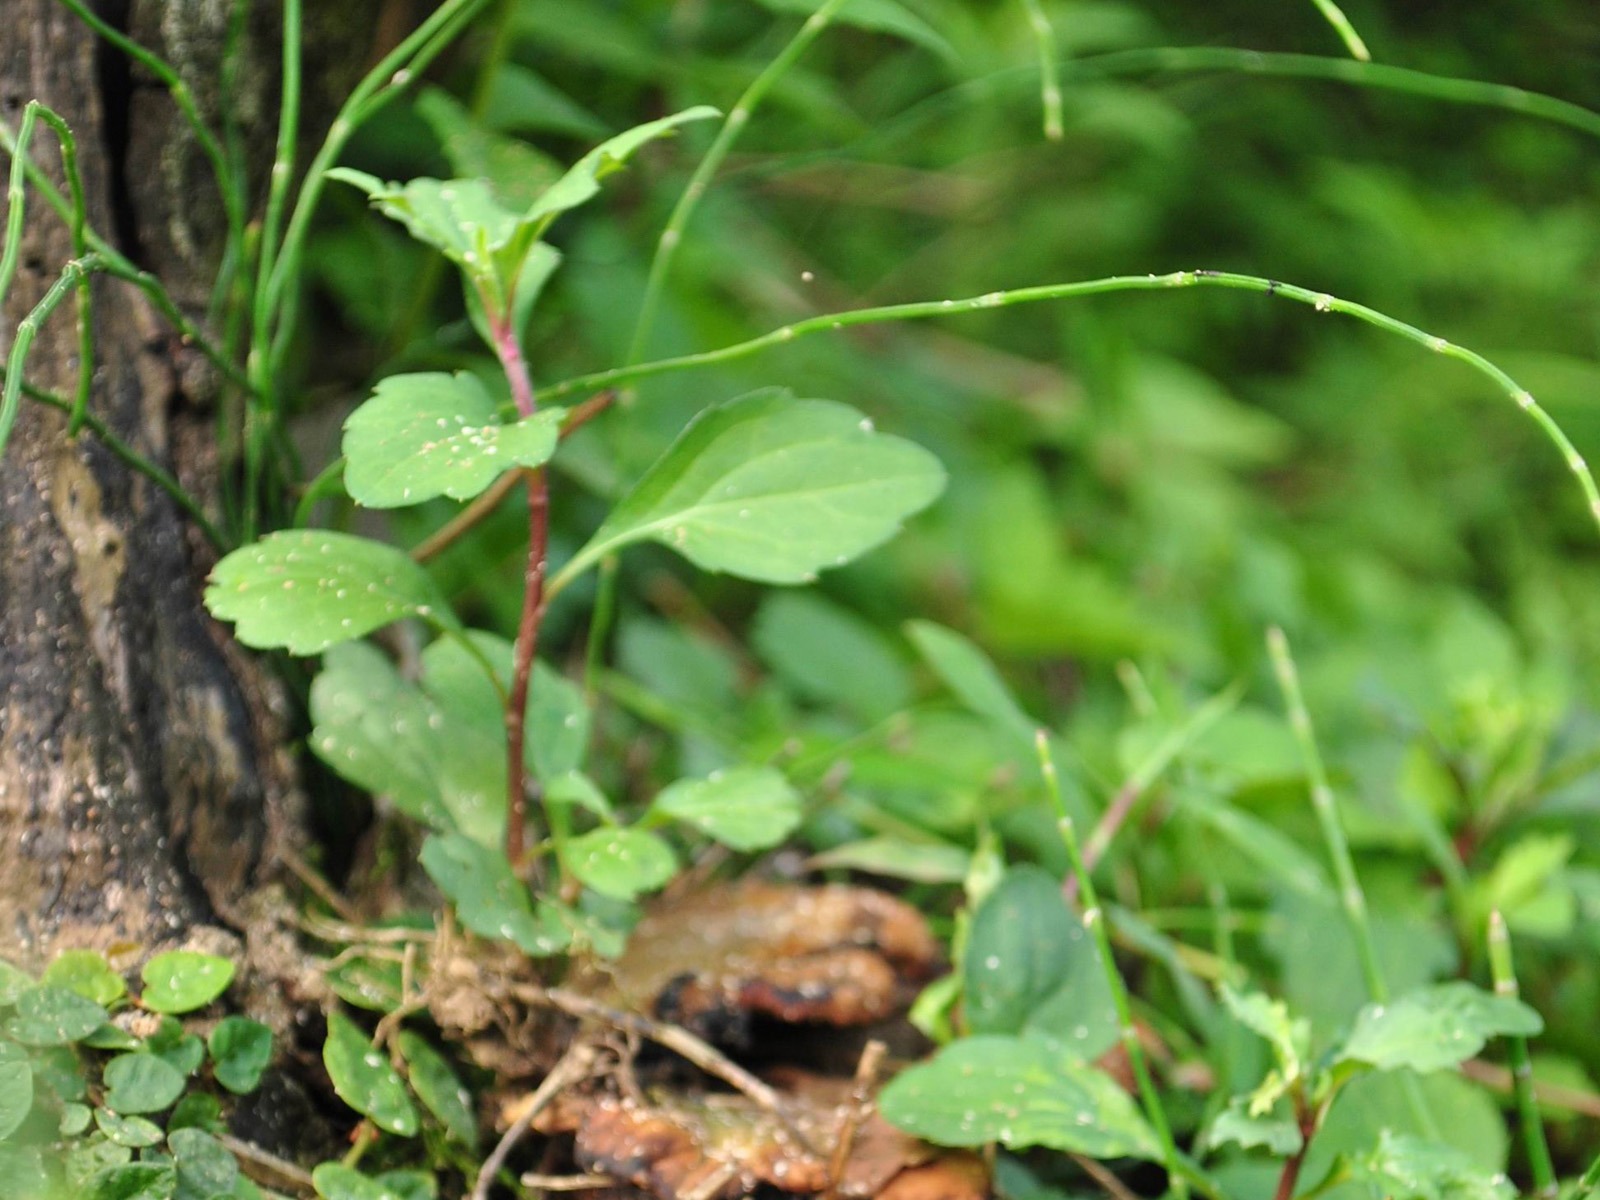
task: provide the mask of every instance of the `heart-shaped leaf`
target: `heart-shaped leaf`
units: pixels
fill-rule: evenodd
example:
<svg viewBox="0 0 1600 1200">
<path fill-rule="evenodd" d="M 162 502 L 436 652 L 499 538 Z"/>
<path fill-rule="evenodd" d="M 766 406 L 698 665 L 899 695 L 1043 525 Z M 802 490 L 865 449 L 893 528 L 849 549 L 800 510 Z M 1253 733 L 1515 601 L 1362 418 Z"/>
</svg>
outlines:
<svg viewBox="0 0 1600 1200">
<path fill-rule="evenodd" d="M 213 1200 L 217 1197 L 231 1197 L 240 1178 L 239 1162 L 222 1142 L 208 1132 L 193 1128 L 185 1128 L 173 1132 L 168 1139 L 178 1172 L 178 1191 L 175 1200 Z"/>
<path fill-rule="evenodd" d="M 16 999 L 16 1014 L 7 1022 L 5 1031 L 14 1041 L 31 1046 L 62 1046 L 85 1039 L 109 1019 L 104 1007 L 72 991 L 58 987 L 38 986 L 21 993 Z"/>
<path fill-rule="evenodd" d="M 659 838 L 642 830 L 612 827 L 603 827 L 567 840 L 564 849 L 564 861 L 573 874 L 588 887 L 605 896 L 626 900 L 660 887 L 672 879 L 677 870 L 677 860 L 671 848 Z"/>
<path fill-rule="evenodd" d="M 121 1115 L 143 1114 L 161 1111 L 172 1105 L 184 1091 L 185 1075 L 162 1057 L 142 1052 L 120 1054 L 106 1064 L 103 1075 L 106 1091 L 104 1102 L 106 1107 Z"/>
<path fill-rule="evenodd" d="M 380 1128 L 407 1138 L 418 1132 L 418 1117 L 401 1080 L 385 1056 L 373 1047 L 361 1029 L 339 1012 L 329 1017 L 328 1033 L 323 1052 L 323 1060 L 336 1092 L 351 1108 L 372 1120 Z"/>
<path fill-rule="evenodd" d="M 945 1047 L 929 1062 L 909 1068 L 893 1080 L 879 1096 L 879 1110 L 886 1119 L 906 1131 L 945 1146 L 975 1146 L 996 1142 L 1012 1149 L 1038 1146 L 1100 1158 L 1125 1156 L 1155 1160 L 1161 1156 L 1155 1137 L 1129 1096 L 1109 1076 L 1049 1042 L 1034 1038 L 982 1036 L 962 1039 Z"/>
<path fill-rule="evenodd" d="M 1336 1056 L 1336 1062 L 1368 1064 L 1381 1070 L 1409 1068 L 1420 1073 L 1451 1067 L 1480 1053 L 1489 1038 L 1500 1035 L 1534 1036 L 1544 1025 L 1537 1011 L 1515 999 L 1491 994 L 1463 981 L 1455 981 L 1411 992 L 1388 1004 L 1370 1004 L 1361 1011 L 1347 1040 Z"/>
<path fill-rule="evenodd" d="M 203 1007 L 219 997 L 233 979 L 236 967 L 228 959 L 192 951 L 178 950 L 155 955 L 142 969 L 144 988 L 139 1001 L 146 1008 L 159 1013 L 180 1014 Z"/>
<path fill-rule="evenodd" d="M 112 969 L 102 954 L 91 950 L 69 950 L 61 953 L 48 965 L 40 981 L 47 985 L 67 988 L 98 1004 L 111 1005 L 126 994 L 126 984 L 122 977 Z"/>
<path fill-rule="evenodd" d="M 944 487 L 945 471 L 931 454 L 908 441 L 878 433 L 855 409 L 827 400 L 796 399 L 784 391 L 766 390 L 702 411 L 552 582 L 564 581 L 624 546 L 649 539 L 670 546 L 699 567 L 772 583 L 809 583 L 822 568 L 842 565 L 892 536 L 907 517 L 931 503 Z"/>
<path fill-rule="evenodd" d="M 213 570 L 205 598 L 208 609 L 217 618 L 235 623 L 238 640 L 257 649 L 281 648 L 298 655 L 312 655 L 405 617 L 416 616 L 453 629 L 457 620 L 424 569 L 395 547 L 369 539 L 322 530 L 294 530 L 275 533 L 225 556 Z"/>
<path fill-rule="evenodd" d="M 236 1094 L 245 1094 L 255 1090 L 272 1057 L 272 1032 L 267 1026 L 251 1019 L 235 1015 L 224 1018 L 210 1034 L 207 1045 L 212 1059 L 214 1078 L 226 1089 Z"/>
<path fill-rule="evenodd" d="M 106 1108 L 98 1108 L 93 1111 L 93 1118 L 96 1128 L 113 1144 L 134 1149 L 139 1149 L 156 1145 L 161 1141 L 164 1135 L 161 1127 L 154 1122 L 140 1116 L 122 1116 Z"/>
<path fill-rule="evenodd" d="M 475 376 L 464 372 L 453 375 L 431 372 L 395 375 L 378 382 L 372 397 L 351 413 L 344 426 L 345 485 L 352 498 L 365 506 L 385 508 L 419 503 L 443 495 L 458 500 L 472 499 L 486 489 L 502 472 L 515 466 L 532 467 L 545 463 L 554 451 L 563 410 L 553 408 L 505 425 L 500 421 L 495 403 Z"/>
<path fill-rule="evenodd" d="M 455 906 L 458 918 L 467 929 L 482 936 L 509 940 L 531 956 L 542 957 L 562 952 L 571 942 L 571 933 L 555 911 L 543 902 L 535 909 L 526 885 L 516 878 L 501 853 L 461 835 L 433 835 L 425 841 L 420 856 L 422 864 L 446 898 Z"/>
<path fill-rule="evenodd" d="M 677 781 L 666 788 L 656 797 L 651 810 L 696 827 L 719 842 L 741 851 L 762 850 L 778 844 L 798 826 L 802 816 L 800 796 L 781 773 L 769 767 L 740 767 L 711 773 L 706 779 Z"/>
</svg>

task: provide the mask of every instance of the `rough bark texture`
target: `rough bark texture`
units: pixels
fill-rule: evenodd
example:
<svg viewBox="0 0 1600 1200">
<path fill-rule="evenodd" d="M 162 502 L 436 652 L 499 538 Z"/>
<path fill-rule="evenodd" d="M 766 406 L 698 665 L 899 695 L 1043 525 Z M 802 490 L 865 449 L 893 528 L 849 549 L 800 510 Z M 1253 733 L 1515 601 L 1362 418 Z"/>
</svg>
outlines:
<svg viewBox="0 0 1600 1200">
<path fill-rule="evenodd" d="M 283 727 L 262 676 L 205 615 L 199 599 L 210 552 L 166 496 L 85 436 L 70 441 L 61 414 L 26 402 L 0 468 L 0 956 L 35 964 L 62 945 L 161 944 L 216 927 L 244 930 L 251 893 L 271 877 L 277 848 L 296 836 L 300 816 L 281 750 Z M 119 230 L 142 264 L 169 279 L 185 303 L 203 297 L 218 248 L 218 195 L 163 89 L 120 66 L 56 0 L 5 0 L 5 32 L 0 38 L 0 112 L 14 129 L 27 99 L 39 98 L 61 114 L 76 132 L 94 227 L 109 237 Z M 124 438 L 204 492 L 216 488 L 206 428 L 214 386 L 132 290 L 104 279 L 95 283 L 95 408 Z M 139 0 L 131 14 L 110 11 L 183 67 L 207 112 L 215 113 L 216 62 L 231 0 Z M 72 255 L 67 229 L 35 199 L 29 205 L 21 268 L 0 317 L 0 350 Z M 40 332 L 27 366 L 29 381 L 69 394 L 76 380 L 77 346 L 69 304 Z M 240 73 L 247 128 L 270 129 L 273 43 L 249 50 Z M 370 47 L 346 41 L 347 72 L 360 69 Z M 47 133 L 34 139 L 35 156 L 53 166 L 55 150 Z M 362 2 L 337 5 L 342 20 L 360 19 Z M 270 27 L 279 6 L 256 4 Z"/>
</svg>

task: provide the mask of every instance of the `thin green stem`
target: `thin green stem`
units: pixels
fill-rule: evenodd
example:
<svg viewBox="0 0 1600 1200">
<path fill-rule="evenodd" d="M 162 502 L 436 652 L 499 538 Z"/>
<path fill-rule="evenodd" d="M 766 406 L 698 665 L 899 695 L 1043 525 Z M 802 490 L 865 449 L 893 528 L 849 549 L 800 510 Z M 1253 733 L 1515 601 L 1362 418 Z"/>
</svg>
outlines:
<svg viewBox="0 0 1600 1200">
<path fill-rule="evenodd" d="M 1534 1185 L 1534 1195 L 1542 1200 L 1549 1200 L 1557 1195 L 1559 1187 L 1534 1090 L 1533 1068 L 1526 1038 L 1520 1035 L 1508 1035 L 1506 1040 L 1512 1073 L 1513 1087 L 1524 1144 Z M 1501 912 L 1496 909 L 1490 912 L 1487 935 L 1488 953 L 1495 995 L 1517 1000 L 1520 991 L 1515 972 L 1508 930 Z"/>
<path fill-rule="evenodd" d="M 1064 135 L 1063 107 L 1054 30 L 1039 0 L 1022 0 L 1038 53 L 1044 136 L 1051 141 L 1060 141 Z"/>
<path fill-rule="evenodd" d="M 60 275 L 29 314 L 18 323 L 7 360 L 4 385 L 0 392 L 0 457 L 3 454 L 20 407 L 26 359 L 39 329 L 60 304 L 78 285 L 80 280 L 103 265 L 97 255 L 91 254 L 67 263 Z"/>
<path fill-rule="evenodd" d="M 291 524 L 292 529 L 309 527 L 315 507 L 324 498 L 341 490 L 346 462 L 344 457 L 340 456 L 327 465 L 304 489 L 295 509 Z"/>
<path fill-rule="evenodd" d="M 1298 286 L 1255 276 L 1196 269 L 1159 275 L 1115 276 L 1086 281 L 997 291 L 974 297 L 893 305 L 820 315 L 785 325 L 748 340 L 706 352 L 623 366 L 558 382 L 544 389 L 539 397 L 545 404 L 575 394 L 620 387 L 640 379 L 738 360 L 810 335 L 853 327 L 934 317 L 946 317 L 1022 304 L 1134 291 L 1165 291 L 1193 287 L 1216 287 L 1254 292 L 1302 303 L 1317 312 L 1346 315 L 1417 344 L 1431 352 L 1463 362 L 1491 380 L 1520 409 L 1528 414 L 1562 455 L 1581 488 L 1595 522 L 1600 528 L 1600 490 L 1587 464 L 1560 427 L 1523 386 L 1485 357 L 1364 305 Z M 569 560 L 547 585 L 551 598 L 596 562 L 604 551 L 590 544 Z"/>
<path fill-rule="evenodd" d="M 784 75 L 828 25 L 847 0 L 826 0 L 807 18 L 795 35 L 748 86 L 729 112 L 679 198 L 658 241 L 625 362 L 635 364 L 643 354 L 655 322 L 665 283 L 688 223 L 715 174 L 752 115 L 772 86 Z"/>
<path fill-rule="evenodd" d="M 1357 947 L 1369 999 L 1378 1004 L 1388 999 L 1388 990 L 1381 971 L 1372 934 L 1365 896 L 1358 879 L 1346 836 L 1337 813 L 1335 799 L 1315 737 L 1313 725 L 1301 691 L 1297 670 L 1283 631 L 1275 626 L 1267 634 L 1269 652 L 1292 730 L 1306 770 L 1312 805 L 1334 869 L 1342 907 Z"/>
<path fill-rule="evenodd" d="M 1057 825 L 1083 900 L 1083 923 L 1091 932 L 1105 979 L 1117 1012 L 1122 1045 L 1134 1073 L 1146 1115 L 1157 1136 L 1168 1173 L 1170 1190 L 1180 1200 L 1188 1195 L 1188 1176 L 1180 1159 L 1169 1122 L 1151 1075 L 1132 1016 L 1127 988 L 1116 965 L 1105 920 L 1092 878 L 1081 852 L 1072 817 L 1064 801 L 1047 731 L 1037 730 L 1035 740 L 1041 772 L 1050 801 L 1057 813 Z"/>
<path fill-rule="evenodd" d="M 1312 0 L 1315 6 L 1336 32 L 1353 58 L 1362 62 L 1369 62 L 1371 58 L 1369 49 L 1346 15 L 1333 0 Z"/>
<path fill-rule="evenodd" d="M 1600 139 L 1600 113 L 1550 95 L 1498 83 L 1438 75 L 1406 68 L 1335 57 L 1262 51 L 1233 47 L 1153 47 L 1064 60 L 1063 76 L 1072 82 L 1151 74 L 1225 73 L 1322 81 L 1401 93 L 1437 102 L 1487 108 L 1533 117 Z M 846 151 L 860 155 L 872 147 L 905 139 L 956 109 L 965 110 L 977 102 L 1031 87 L 1038 74 L 1036 68 L 1010 68 L 957 86 L 917 104 Z"/>
<path fill-rule="evenodd" d="M 263 355 L 269 351 L 269 327 L 272 311 L 268 301 L 270 282 L 276 262 L 296 153 L 302 85 L 303 21 L 302 0 L 284 0 L 281 100 L 275 154 L 270 176 L 268 199 L 262 223 L 257 254 L 257 274 L 252 315 L 251 356 Z"/>
<path fill-rule="evenodd" d="M 613 625 L 617 608 L 617 581 L 619 558 L 614 554 L 601 559 L 595 599 L 585 645 L 584 691 L 587 706 L 592 708 L 598 692 L 598 676 L 604 665 L 606 643 Z"/>
<path fill-rule="evenodd" d="M 92 11 L 82 0 L 58 0 L 95 33 L 149 71 L 165 85 L 209 162 L 223 203 L 229 242 L 237 246 L 242 239 L 245 219 L 242 193 L 235 185 L 228 161 L 221 145 L 201 116 L 192 92 L 177 70 L 167 62 L 114 27 Z"/>
<path fill-rule="evenodd" d="M 370 71 L 343 102 L 307 171 L 291 213 L 267 287 L 266 302 L 276 327 L 266 367 L 273 376 L 287 351 L 287 340 L 295 319 L 290 287 L 297 279 L 305 241 L 326 181 L 325 177 L 360 124 L 372 116 L 410 84 L 416 74 L 448 44 L 440 33 L 453 37 L 489 0 L 447 0 Z"/>
<path fill-rule="evenodd" d="M 11 154 L 11 161 L 7 192 L 8 210 L 4 249 L 0 256 L 0 302 L 4 299 L 14 278 L 20 256 L 21 240 L 25 214 L 25 182 L 29 171 L 28 149 L 41 105 L 36 101 L 29 101 L 25 106 L 17 134 L 7 147 Z"/>
<path fill-rule="evenodd" d="M 84 233 L 89 250 L 99 258 L 105 273 L 134 284 L 172 325 L 184 342 L 197 348 L 231 384 L 247 390 L 250 386 L 243 373 L 197 324 L 184 315 L 156 277 L 138 268 L 87 224 Z M 37 164 L 26 161 L 27 178 L 41 198 L 70 226 L 74 218 L 72 206 Z M 0 119 L 0 147 L 16 161 L 20 138 Z"/>
<path fill-rule="evenodd" d="M 225 552 L 231 547 L 220 531 L 208 518 L 198 502 L 170 473 L 124 441 L 96 414 L 90 412 L 85 415 L 84 427 L 100 441 L 118 459 L 161 489 L 181 508 L 217 550 Z M 70 415 L 73 410 L 73 402 L 55 394 L 24 383 L 21 390 L 27 398 Z"/>
<path fill-rule="evenodd" d="M 48 107 L 40 107 L 39 115 L 51 128 L 57 136 L 71 207 L 69 229 L 74 258 L 83 259 L 88 253 L 86 196 L 78 164 L 75 140 L 65 120 Z M 80 278 L 77 290 L 79 349 L 79 378 L 68 427 L 69 436 L 76 436 L 86 422 L 94 374 L 94 349 L 92 319 L 92 294 L 89 275 L 85 273 Z"/>
</svg>

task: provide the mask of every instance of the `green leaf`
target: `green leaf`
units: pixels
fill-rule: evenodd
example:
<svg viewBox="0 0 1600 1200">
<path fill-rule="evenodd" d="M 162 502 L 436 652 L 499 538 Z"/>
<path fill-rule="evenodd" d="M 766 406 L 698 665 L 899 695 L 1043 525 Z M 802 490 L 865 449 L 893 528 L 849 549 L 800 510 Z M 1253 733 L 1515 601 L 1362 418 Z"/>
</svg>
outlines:
<svg viewBox="0 0 1600 1200">
<path fill-rule="evenodd" d="M 1378 1146 L 1367 1155 L 1357 1157 L 1352 1164 L 1356 1178 L 1375 1185 L 1388 1200 L 1510 1200 L 1518 1194 L 1504 1174 L 1486 1172 L 1476 1166 L 1471 1159 L 1453 1146 L 1409 1135 L 1395 1133 L 1386 1129 L 1381 1132 Z"/>
<path fill-rule="evenodd" d="M 483 116 L 478 115 L 441 88 L 429 86 L 419 90 L 413 107 L 432 129 L 456 177 L 487 180 L 493 193 L 505 208 L 513 211 L 524 208 L 562 175 L 561 164 L 525 142 L 493 130 Z M 586 139 L 604 134 L 604 125 L 578 133 Z M 513 64 L 505 64 L 493 74 L 496 86 Z M 520 75 L 532 75 L 525 68 L 515 68 Z"/>
<path fill-rule="evenodd" d="M 26 1054 L 16 1044 L 0 1040 L 0 1141 L 4 1141 L 21 1126 L 33 1104 L 34 1090 L 32 1070 Z"/>
<path fill-rule="evenodd" d="M 469 1147 L 475 1147 L 478 1139 L 478 1128 L 470 1097 L 446 1059 L 424 1038 L 410 1030 L 402 1030 L 398 1036 L 399 1050 L 407 1065 L 410 1084 L 429 1112 L 433 1114 L 451 1135 Z"/>
<path fill-rule="evenodd" d="M 1288 1115 L 1254 1114 L 1251 1110 L 1251 1096 L 1237 1096 L 1232 1099 L 1227 1108 L 1218 1114 L 1208 1127 L 1204 1136 L 1204 1146 L 1212 1149 L 1233 1143 L 1245 1149 L 1264 1148 L 1279 1156 L 1287 1156 L 1298 1152 L 1303 1144 L 1303 1138 L 1294 1119 Z"/>
<path fill-rule="evenodd" d="M 493 688 L 452 638 L 431 644 L 423 657 L 425 688 L 405 679 L 379 650 L 362 642 L 330 649 L 311 692 L 312 749 L 342 776 L 377 794 L 389 797 L 402 812 L 437 830 L 463 833 L 485 844 L 499 844 L 503 835 L 505 800 L 505 741 Z M 488 694 L 487 712 L 476 704 L 476 693 L 463 695 L 434 681 L 433 664 L 449 652 L 465 662 L 466 682 Z M 482 646 L 500 640 L 472 634 Z"/>
<path fill-rule="evenodd" d="M 375 1179 L 339 1163 L 324 1163 L 313 1170 L 312 1179 L 318 1195 L 327 1200 L 419 1200 L 415 1192 L 405 1188 L 405 1184 L 410 1181 L 411 1173 L 393 1172 L 386 1176 Z"/>
<path fill-rule="evenodd" d="M 62 1106 L 59 1128 L 61 1135 L 69 1137 L 76 1137 L 87 1130 L 92 1120 L 92 1112 L 88 1105 L 76 1103 L 69 1103 Z"/>
<path fill-rule="evenodd" d="M 847 843 L 812 856 L 808 861 L 808 867 L 818 869 L 842 868 L 898 879 L 924 883 L 961 883 L 966 877 L 973 859 L 969 849 L 942 842 L 913 841 L 884 836 Z"/>
<path fill-rule="evenodd" d="M 1310 1027 L 1308 1021 L 1291 1019 L 1286 1003 L 1255 992 L 1241 994 L 1225 984 L 1219 989 L 1224 1003 L 1235 1019 L 1269 1043 L 1280 1071 L 1288 1080 L 1298 1077 L 1310 1048 Z"/>
<path fill-rule="evenodd" d="M 929 621 L 915 620 L 905 624 L 906 633 L 927 662 L 965 706 L 1031 747 L 1039 724 L 1031 718 L 1015 699 L 992 661 L 975 643 L 954 631 Z"/>
<path fill-rule="evenodd" d="M 83 1194 L 83 1200 L 174 1200 L 177 1185 L 176 1168 L 171 1163 L 138 1163 L 114 1166 L 103 1169 L 90 1180 Z"/>
<path fill-rule="evenodd" d="M 1058 990 L 1066 978 L 1074 951 L 1083 952 L 1087 941 L 1081 924 L 1069 911 L 1062 896 L 1059 881 L 1038 867 L 1025 865 L 1010 869 L 974 912 L 961 966 L 968 1027 L 975 1033 L 1019 1033 L 1038 1006 Z"/>
<path fill-rule="evenodd" d="M 1133 1157 L 1155 1160 L 1161 1156 L 1156 1139 L 1129 1096 L 1105 1074 L 1044 1039 L 984 1036 L 961 1039 L 940 1050 L 931 1061 L 909 1068 L 894 1079 L 879 1096 L 879 1112 L 894 1125 L 940 1145 L 977 1146 L 996 1141 L 1012 1150 L 1038 1146 L 1100 1158 Z"/>
<path fill-rule="evenodd" d="M 701 568 L 772 583 L 810 582 L 818 570 L 846 563 L 895 534 L 904 519 L 928 505 L 943 489 L 946 473 L 932 454 L 909 442 L 874 432 L 869 421 L 847 406 L 829 401 L 795 399 L 785 391 L 767 390 L 707 408 L 696 417 L 557 577 L 567 579 L 623 546 L 653 540 L 673 548 Z"/>
<path fill-rule="evenodd" d="M 174 1107 L 166 1122 L 169 1134 L 185 1128 L 195 1128 L 214 1133 L 225 1132 L 225 1126 L 221 1118 L 221 1102 L 214 1096 L 207 1093 L 191 1091 L 185 1094 Z"/>
<path fill-rule="evenodd" d="M 902 657 L 881 633 L 850 611 L 810 592 L 775 592 L 763 602 L 750 635 L 755 649 L 789 686 L 805 699 L 824 704 L 836 704 L 864 720 L 878 720 L 904 707 L 911 696 L 911 678 Z"/>
<path fill-rule="evenodd" d="M 204 1060 L 205 1050 L 204 1044 L 198 1036 L 187 1033 L 180 1022 L 171 1017 L 164 1017 L 155 1032 L 147 1036 L 142 1049 L 164 1059 L 186 1076 L 194 1073 Z"/>
<path fill-rule="evenodd" d="M 330 987 L 339 998 L 354 1007 L 381 1013 L 387 1012 L 401 1004 L 402 971 L 401 963 L 358 956 L 327 970 L 325 977 Z"/>
<path fill-rule="evenodd" d="M 6 1033 L 15 1041 L 32 1046 L 61 1046 L 84 1039 L 108 1020 L 108 1014 L 102 1006 L 65 988 L 38 986 L 21 993 L 16 1000 L 16 1013 L 6 1024 Z"/>
<path fill-rule="evenodd" d="M 659 838 L 642 830 L 611 827 L 603 827 L 567 840 L 564 847 L 564 862 L 582 883 L 605 896 L 628 900 L 644 892 L 655 890 L 671 880 L 676 873 L 678 864 L 672 849 Z"/>
<path fill-rule="evenodd" d="M 180 950 L 157 954 L 142 969 L 144 988 L 139 1001 L 144 1008 L 163 1014 L 181 1014 L 202 1008 L 222 995 L 234 977 L 235 967 L 228 959 L 192 951 Z"/>
<path fill-rule="evenodd" d="M 440 251 L 469 277 L 493 287 L 500 280 L 495 253 L 507 246 L 525 222 L 498 200 L 486 180 L 417 178 L 406 183 L 386 182 L 368 174 L 345 167 L 329 170 L 328 178 L 357 187 L 381 213 L 404 225 L 412 237 Z"/>
<path fill-rule="evenodd" d="M 372 1120 L 380 1128 L 407 1138 L 418 1132 L 418 1116 L 407 1095 L 404 1085 L 386 1057 L 372 1046 L 362 1030 L 341 1013 L 335 1012 L 329 1017 L 327 1038 L 324 1045 L 323 1060 L 336 1092 L 351 1108 Z"/>
<path fill-rule="evenodd" d="M 541 194 L 522 219 L 532 225 L 531 238 L 537 239 L 557 216 L 586 202 L 598 193 L 601 179 L 621 168 L 643 144 L 667 135 L 683 124 L 721 116 L 717 109 L 701 105 L 630 129 L 604 142 L 590 151 L 551 187 Z"/>
<path fill-rule="evenodd" d="M 364 506 L 384 508 L 415 504 L 443 495 L 460 501 L 480 495 L 502 472 L 515 467 L 536 467 L 546 462 L 555 450 L 563 409 L 549 409 L 506 425 L 500 421 L 495 403 L 476 376 L 469 373 L 426 372 L 389 376 L 378 383 L 372 396 L 352 413 L 344 425 L 345 485 L 351 497 Z"/>
<path fill-rule="evenodd" d="M 205 596 L 207 608 L 217 619 L 235 622 L 238 640 L 257 649 L 281 648 L 298 655 L 312 655 L 406 617 L 420 617 L 453 629 L 456 619 L 425 570 L 399 549 L 373 540 L 322 530 L 294 530 L 275 533 L 226 555 L 213 570 Z"/>
<path fill-rule="evenodd" d="M 533 957 L 546 957 L 566 949 L 572 938 L 569 930 L 545 903 L 535 909 L 526 886 L 514 876 L 502 853 L 460 835 L 430 835 L 419 854 L 422 864 L 446 898 L 455 906 L 458 918 L 467 929 L 482 936 L 509 940 Z"/>
<path fill-rule="evenodd" d="M 234 1094 L 247 1094 L 259 1085 L 262 1074 L 271 1061 L 272 1049 L 272 1032 L 265 1024 L 240 1016 L 228 1016 L 220 1022 L 208 1037 L 208 1047 L 213 1063 L 213 1074 L 218 1083 Z"/>
<path fill-rule="evenodd" d="M 179 1069 L 157 1055 L 142 1052 L 120 1054 L 105 1065 L 103 1078 L 106 1089 L 104 1105 L 120 1115 L 143 1114 L 162 1111 L 172 1105 L 184 1091 L 186 1077 Z"/>
<path fill-rule="evenodd" d="M 933 27 L 913 12 L 893 0 L 848 0 L 833 18 L 835 22 L 873 32 L 894 35 L 923 48 L 953 64 L 958 61 L 958 55 L 950 43 Z M 796 14 L 813 14 L 821 7 L 822 0 L 759 0 L 764 6 L 774 11 Z"/>
<path fill-rule="evenodd" d="M 781 843 L 800 823 L 802 812 L 800 796 L 781 773 L 770 767 L 739 767 L 712 772 L 705 780 L 679 780 L 659 792 L 650 810 L 693 826 L 718 841 L 739 851 L 763 850 Z"/>
<path fill-rule="evenodd" d="M 70 950 L 60 953 L 45 971 L 40 981 L 47 985 L 66 988 L 102 1006 L 109 1006 L 124 996 L 127 990 L 125 982 L 100 953 L 90 950 Z"/>
<path fill-rule="evenodd" d="M 178 1186 L 175 1200 L 214 1200 L 232 1193 L 240 1177 L 239 1165 L 233 1154 L 216 1137 L 200 1129 L 184 1128 L 173 1132 L 167 1140 L 177 1168 Z"/>
<path fill-rule="evenodd" d="M 35 980 L 8 961 L 0 958 L 0 1008 L 11 1006 L 22 993 L 35 986 Z"/>
<path fill-rule="evenodd" d="M 1382 1070 L 1406 1068 L 1422 1073 L 1453 1066 L 1480 1053 L 1489 1037 L 1500 1035 L 1532 1036 L 1542 1031 L 1543 1023 L 1537 1012 L 1520 1001 L 1491 994 L 1460 980 L 1410 993 L 1387 1005 L 1370 1004 L 1359 1013 L 1352 1031 L 1335 1058 L 1337 1062 L 1365 1063 Z"/>
<path fill-rule="evenodd" d="M 95 1126 L 114 1144 L 135 1149 L 140 1149 L 156 1145 L 161 1141 L 164 1135 L 160 1126 L 141 1116 L 122 1116 L 106 1108 L 96 1108 L 93 1113 Z"/>
</svg>

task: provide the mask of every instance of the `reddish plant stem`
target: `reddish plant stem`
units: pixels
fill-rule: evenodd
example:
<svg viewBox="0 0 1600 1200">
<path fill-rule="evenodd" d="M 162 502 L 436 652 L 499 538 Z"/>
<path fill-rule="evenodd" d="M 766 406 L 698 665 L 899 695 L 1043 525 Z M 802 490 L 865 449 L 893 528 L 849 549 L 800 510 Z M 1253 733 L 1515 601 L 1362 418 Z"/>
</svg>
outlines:
<svg viewBox="0 0 1600 1200">
<path fill-rule="evenodd" d="M 540 468 L 521 471 L 527 483 L 529 546 L 524 578 L 524 596 L 515 644 L 512 680 L 505 709 L 508 801 L 504 849 L 514 870 L 520 866 L 526 846 L 527 800 L 525 753 L 526 712 L 540 626 L 544 611 L 544 584 L 547 564 L 549 494 L 545 470 Z M 512 398 L 521 417 L 532 417 L 536 408 L 530 375 L 513 327 L 508 319 L 493 322 L 494 343 L 510 388 Z"/>
<path fill-rule="evenodd" d="M 1300 1095 L 1296 1095 L 1294 1101 L 1297 1114 L 1297 1122 L 1302 1139 L 1301 1147 L 1284 1162 L 1273 1200 L 1292 1200 L 1301 1170 L 1310 1146 L 1312 1138 L 1319 1126 L 1321 1113 L 1314 1110 Z"/>
</svg>

